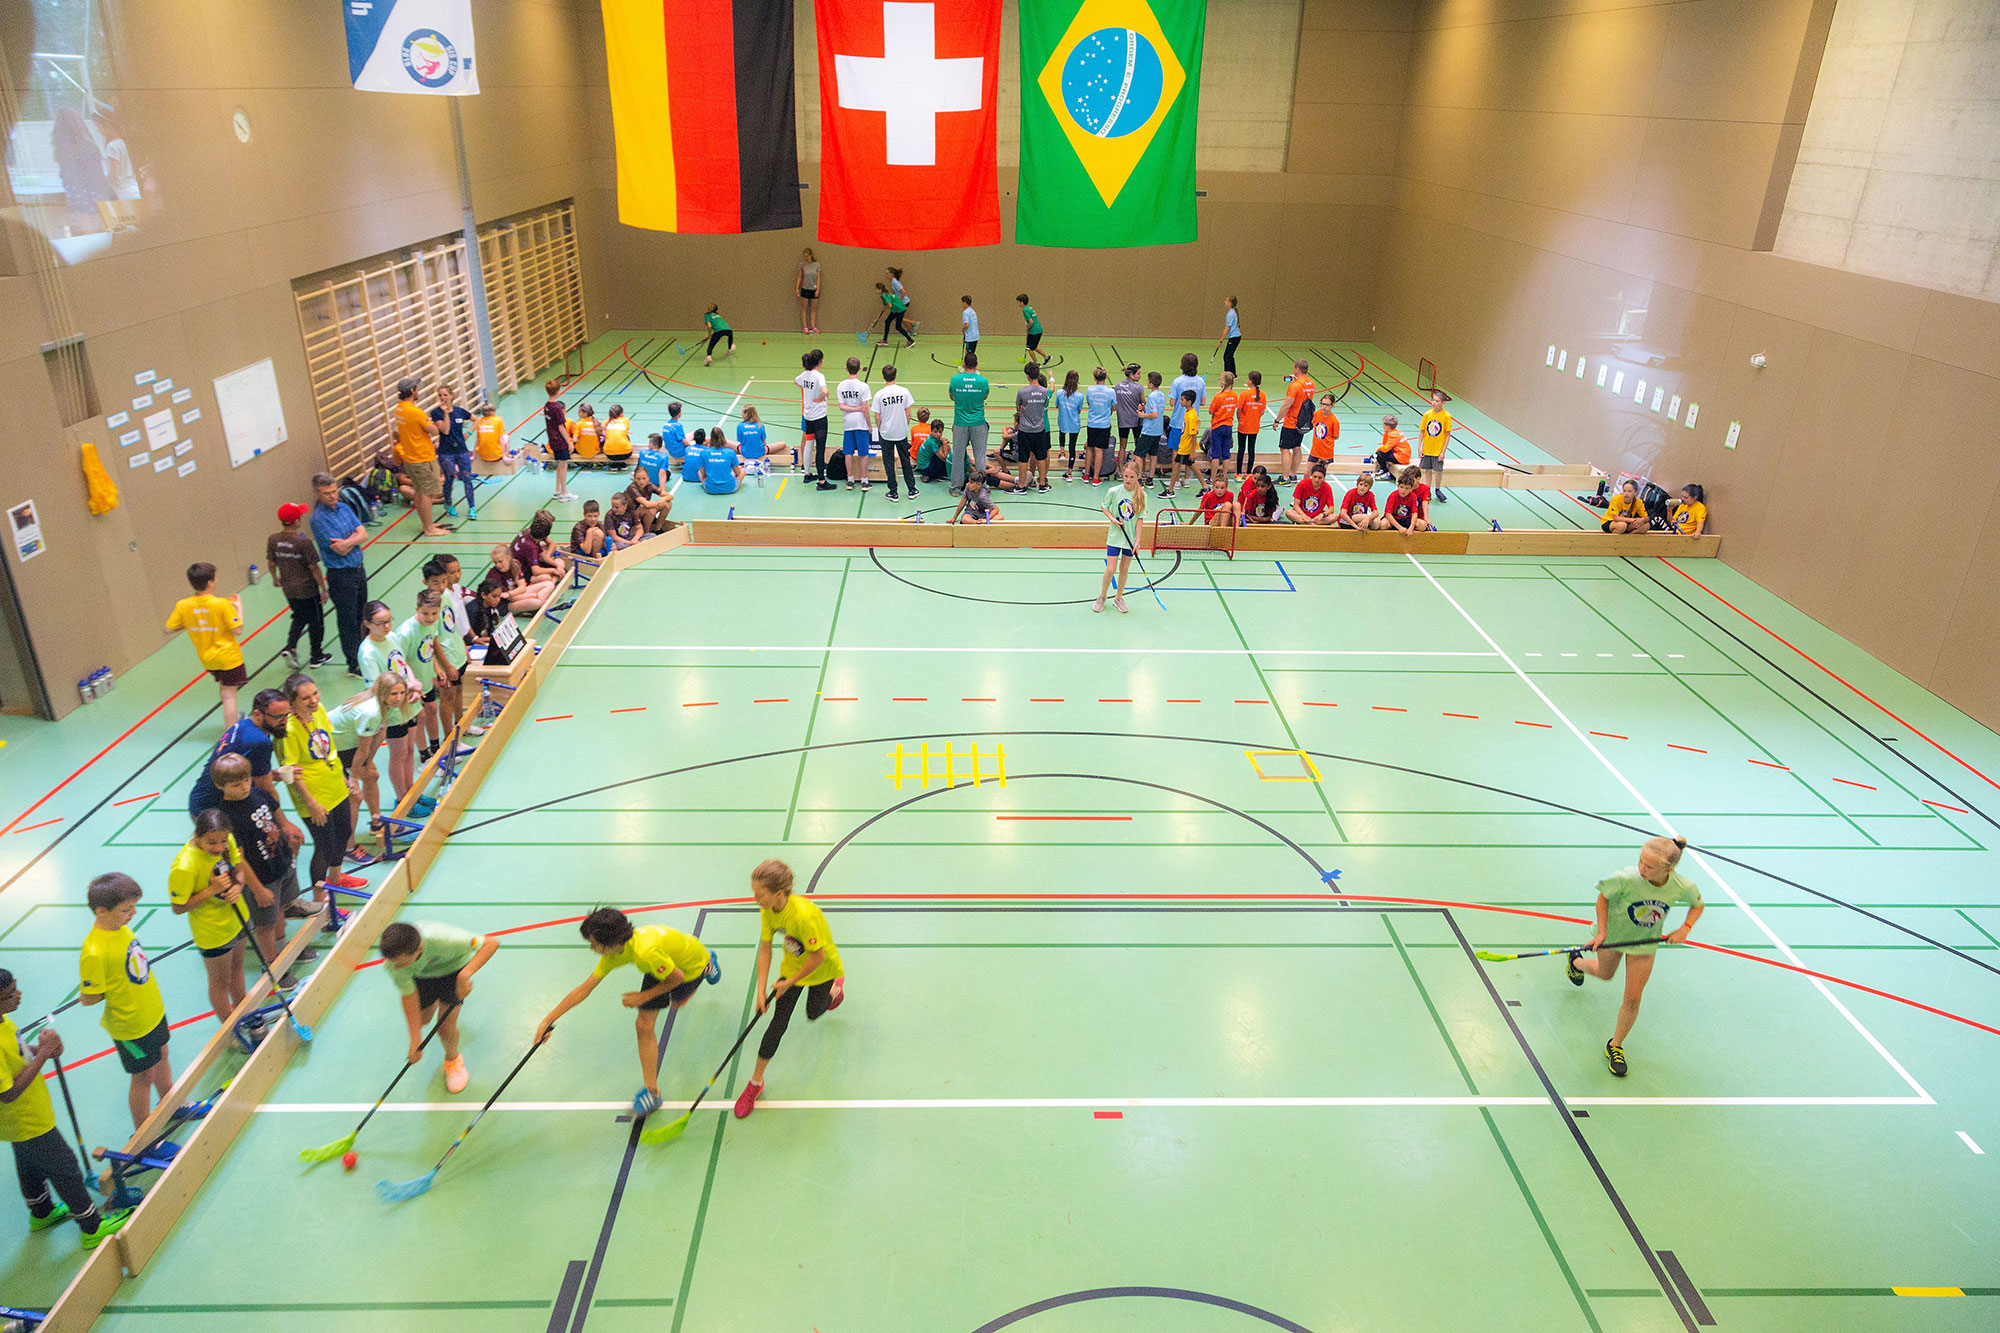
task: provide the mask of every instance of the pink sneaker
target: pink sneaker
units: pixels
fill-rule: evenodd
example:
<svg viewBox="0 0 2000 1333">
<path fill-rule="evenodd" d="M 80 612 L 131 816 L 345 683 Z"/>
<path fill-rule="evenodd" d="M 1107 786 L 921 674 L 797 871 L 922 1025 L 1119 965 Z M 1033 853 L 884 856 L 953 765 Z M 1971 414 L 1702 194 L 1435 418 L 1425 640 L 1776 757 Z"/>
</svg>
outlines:
<svg viewBox="0 0 2000 1333">
<path fill-rule="evenodd" d="M 753 1111 L 755 1104 L 763 1089 L 762 1083 L 751 1082 L 746 1085 L 734 1103 L 734 1114 L 737 1119 L 747 1118 Z"/>
<path fill-rule="evenodd" d="M 462 1092 L 469 1084 L 469 1073 L 462 1057 L 446 1060 L 444 1064 L 445 1083 L 448 1093 L 455 1094 Z"/>
<path fill-rule="evenodd" d="M 840 1007 L 844 999 L 844 977 L 833 979 L 831 991 L 831 998 L 826 1012 L 830 1012 Z"/>
<path fill-rule="evenodd" d="M 1121 613 L 1129 613 L 1129 608 L 1121 595 L 1114 598 L 1114 605 L 1116 610 Z"/>
<path fill-rule="evenodd" d="M 1095 613 L 1100 613 L 1104 609 L 1105 601 L 1101 596 L 1093 602 L 1091 610 Z"/>
</svg>

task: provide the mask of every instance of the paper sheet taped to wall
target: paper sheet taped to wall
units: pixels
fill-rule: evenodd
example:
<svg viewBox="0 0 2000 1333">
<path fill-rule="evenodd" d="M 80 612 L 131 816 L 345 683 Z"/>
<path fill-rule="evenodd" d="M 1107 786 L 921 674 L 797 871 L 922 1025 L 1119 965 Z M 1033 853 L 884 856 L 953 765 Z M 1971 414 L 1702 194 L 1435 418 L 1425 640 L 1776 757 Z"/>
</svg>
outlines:
<svg viewBox="0 0 2000 1333">
<path fill-rule="evenodd" d="M 273 362 L 268 358 L 213 381 L 218 409 L 233 468 L 241 466 L 263 452 L 285 442 L 288 437 Z"/>
</svg>

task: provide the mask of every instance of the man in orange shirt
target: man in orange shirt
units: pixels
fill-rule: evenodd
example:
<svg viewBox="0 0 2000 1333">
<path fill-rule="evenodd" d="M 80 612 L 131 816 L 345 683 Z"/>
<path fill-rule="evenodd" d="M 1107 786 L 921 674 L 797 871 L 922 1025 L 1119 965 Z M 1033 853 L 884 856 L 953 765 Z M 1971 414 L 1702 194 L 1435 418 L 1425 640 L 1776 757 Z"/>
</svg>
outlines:
<svg viewBox="0 0 2000 1333">
<path fill-rule="evenodd" d="M 1288 484 L 1298 479 L 1302 437 L 1312 426 L 1314 417 L 1313 400 L 1317 386 L 1309 375 L 1307 362 L 1302 359 L 1294 362 L 1294 372 L 1289 379 L 1286 397 L 1280 409 L 1278 418 L 1281 479 Z"/>
<path fill-rule="evenodd" d="M 395 452 L 411 485 L 422 526 L 420 536 L 447 536 L 450 529 L 437 525 L 432 518 L 432 500 L 442 497 L 441 472 L 437 459 L 436 443 L 439 427 L 415 401 L 419 383 L 417 377 L 406 377 L 398 383 L 399 400 L 391 414 L 390 425 L 395 437 Z"/>
<path fill-rule="evenodd" d="M 1221 377 L 1221 389 L 1209 400 L 1211 419 L 1207 450 L 1210 476 L 1226 471 L 1231 458 L 1233 443 L 1233 429 L 1240 402 L 1240 395 L 1234 386 L 1235 374 L 1225 369 Z"/>
</svg>

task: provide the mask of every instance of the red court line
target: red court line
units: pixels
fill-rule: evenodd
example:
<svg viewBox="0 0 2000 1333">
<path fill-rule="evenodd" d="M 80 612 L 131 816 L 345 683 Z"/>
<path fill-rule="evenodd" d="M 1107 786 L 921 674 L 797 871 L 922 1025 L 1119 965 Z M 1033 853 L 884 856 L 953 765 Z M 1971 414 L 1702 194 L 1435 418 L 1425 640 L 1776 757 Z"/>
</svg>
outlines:
<svg viewBox="0 0 2000 1333">
<path fill-rule="evenodd" d="M 961 702 L 997 702 L 997 698 L 987 697 L 962 697 Z"/>
<path fill-rule="evenodd" d="M 1202 701 L 1198 699 L 1169 699 L 1165 701 L 1171 704 L 1179 703 L 1192 704 L 1198 704 Z"/>
<path fill-rule="evenodd" d="M 1751 758 L 1746 761 L 1750 764 L 1774 768 L 1783 771 L 1791 771 L 1788 766 L 1767 761 Z"/>
<path fill-rule="evenodd" d="M 1877 787 L 1866 784 L 1836 777 L 1833 777 L 1833 781 L 1847 785 L 1854 786 L 1868 790 L 1875 791 L 1879 790 Z"/>
<path fill-rule="evenodd" d="M 719 701 L 695 701 L 693 702 L 685 702 L 680 706 L 687 708 L 715 706 L 719 706 Z"/>
<path fill-rule="evenodd" d="M 62 822 L 64 817 L 55 818 L 13 830 L 13 832 L 23 833 L 50 826 Z"/>
<path fill-rule="evenodd" d="M 830 696 L 822 696 L 823 702 L 851 702 L 858 701 L 858 697 L 852 696 L 842 696 L 838 697 Z"/>
<path fill-rule="evenodd" d="M 1472 720 L 1478 720 L 1478 715 L 1473 715 L 1449 712 L 1441 713 L 1442 716 Z"/>
<path fill-rule="evenodd" d="M 115 1047 L 107 1047 L 61 1067 L 64 1073 L 71 1071 L 114 1052 Z M 169 1031 L 176 1031 L 191 1024 L 214 1017 L 211 1011 L 204 1012 L 170 1024 Z M 44 1075 L 44 1078 L 54 1078 L 53 1072 Z"/>
<path fill-rule="evenodd" d="M 1238 699 L 1233 702 L 1238 704 L 1269 705 L 1269 700 L 1253 699 Z"/>
<path fill-rule="evenodd" d="M 1941 809 L 1963 814 L 1969 814 L 1970 812 L 1962 808 L 1920 798 L 1924 804 Z"/>
<path fill-rule="evenodd" d="M 1064 702 L 1065 700 L 1061 698 L 1032 698 L 1028 701 L 1038 703 Z"/>
<path fill-rule="evenodd" d="M 532 719 L 537 722 L 557 720 L 567 720 L 571 719 L 575 716 L 568 714 L 563 715 L 553 715 Z"/>
<path fill-rule="evenodd" d="M 1339 706 L 1335 703 L 1312 701 L 1301 701 L 1303 706 L 1322 707 L 1333 708 Z"/>
<path fill-rule="evenodd" d="M 1116 816 L 1096 815 L 1092 816 L 1074 815 L 995 815 L 997 821 L 1057 821 L 1080 822 L 1131 822 L 1132 816 Z"/>
<path fill-rule="evenodd" d="M 158 796 L 159 792 L 128 798 L 112 803 L 114 808 L 122 805 L 144 800 L 151 799 Z"/>
<path fill-rule="evenodd" d="M 1134 700 L 1127 698 L 1119 699 L 1105 698 L 1101 698 L 1097 702 L 1104 703 L 1132 703 Z"/>
<path fill-rule="evenodd" d="M 926 702 L 928 698 L 922 697 L 894 697 L 891 702 Z"/>
<path fill-rule="evenodd" d="M 788 702 L 789 699 L 777 698 L 775 699 L 759 699 L 753 700 L 753 703 L 777 703 Z"/>
<path fill-rule="evenodd" d="M 1614 739 L 1629 740 L 1629 736 L 1592 730 L 1589 734 L 1595 736 Z"/>
<path fill-rule="evenodd" d="M 1690 575 L 1665 557 L 1656 557 L 1664 564 L 1710 595 L 1861 698 L 1989 785 L 2000 790 L 2000 783 L 1966 761 L 1808 654 Z"/>
<path fill-rule="evenodd" d="M 1667 747 L 1688 752 L 1703 754 L 1709 753 L 1707 750 L 1694 747 L 1689 747 L 1672 743 L 1669 743 Z"/>
<path fill-rule="evenodd" d="M 416 511 L 412 508 L 407 510 L 380 532 L 376 534 L 363 544 L 362 549 L 366 550 L 384 537 L 402 522 L 413 515 Z"/>
<path fill-rule="evenodd" d="M 1406 713 L 1409 711 L 1405 708 L 1382 706 L 1371 706 L 1372 711 L 1389 711 L 1401 713 Z"/>
<path fill-rule="evenodd" d="M 141 718 L 20 814 L 4 828 L 0 828 L 0 836 L 16 831 L 18 825 L 94 764 L 198 683 L 211 678 L 203 671 Z M 280 610 L 240 641 L 246 644 L 287 612 Z"/>
<path fill-rule="evenodd" d="M 1515 720 L 1515 725 L 1519 725 L 1547 729 L 1553 729 L 1551 724 L 1547 724 L 1536 722 L 1519 720 Z"/>
<path fill-rule="evenodd" d="M 647 711 L 646 706 L 638 706 L 634 707 L 608 710 L 612 715 L 642 711 Z"/>
<path fill-rule="evenodd" d="M 1117 1111 L 1095 1111 L 1093 1114 L 1094 1118 L 1100 1120 L 1121 1120 L 1123 1117 L 1123 1112 Z"/>
</svg>

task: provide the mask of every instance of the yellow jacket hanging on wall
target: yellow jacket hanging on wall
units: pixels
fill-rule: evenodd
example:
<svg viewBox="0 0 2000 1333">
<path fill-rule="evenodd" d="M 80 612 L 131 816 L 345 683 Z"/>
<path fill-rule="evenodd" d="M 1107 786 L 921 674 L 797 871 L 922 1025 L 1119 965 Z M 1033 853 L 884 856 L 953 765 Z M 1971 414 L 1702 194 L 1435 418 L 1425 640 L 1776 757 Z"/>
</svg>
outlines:
<svg viewBox="0 0 2000 1333">
<path fill-rule="evenodd" d="M 101 515 L 117 507 L 119 503 L 118 489 L 101 462 L 94 444 L 86 442 L 81 445 L 81 461 L 87 488 L 87 502 L 92 515 Z"/>
</svg>

